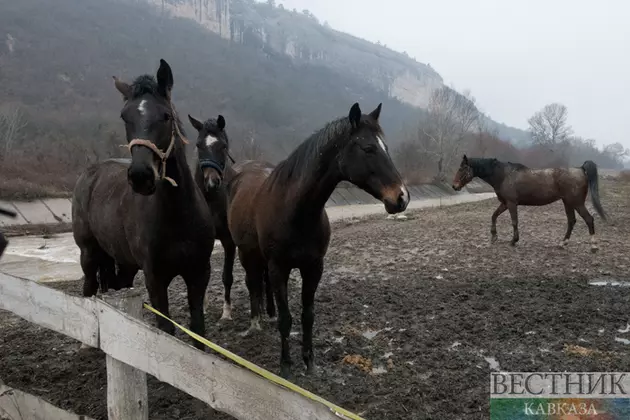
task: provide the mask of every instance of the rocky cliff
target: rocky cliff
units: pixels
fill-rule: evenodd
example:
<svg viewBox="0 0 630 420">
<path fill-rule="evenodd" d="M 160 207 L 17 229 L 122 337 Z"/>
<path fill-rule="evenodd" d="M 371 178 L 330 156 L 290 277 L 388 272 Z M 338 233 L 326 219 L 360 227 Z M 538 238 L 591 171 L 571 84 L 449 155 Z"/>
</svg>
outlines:
<svg viewBox="0 0 630 420">
<path fill-rule="evenodd" d="M 386 92 L 389 96 L 414 106 L 425 108 L 432 90 L 443 85 L 442 77 L 429 66 L 418 62 L 404 54 L 395 52 L 385 47 L 339 32 L 319 23 L 316 18 L 307 11 L 285 10 L 282 6 L 276 7 L 272 3 L 258 3 L 251 0 L 139 0 L 148 2 L 171 16 L 193 19 L 211 31 L 230 41 L 265 51 L 269 55 L 298 62 L 324 66 L 346 74 L 352 74 L 367 81 L 378 90 Z"/>
</svg>

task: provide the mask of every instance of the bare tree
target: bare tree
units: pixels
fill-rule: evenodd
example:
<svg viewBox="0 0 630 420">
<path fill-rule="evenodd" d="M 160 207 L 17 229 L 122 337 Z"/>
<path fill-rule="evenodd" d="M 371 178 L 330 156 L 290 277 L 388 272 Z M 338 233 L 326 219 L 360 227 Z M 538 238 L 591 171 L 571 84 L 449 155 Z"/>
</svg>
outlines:
<svg viewBox="0 0 630 420">
<path fill-rule="evenodd" d="M 620 143 L 613 143 L 604 147 L 604 153 L 608 155 L 617 162 L 622 163 L 626 157 L 630 156 L 630 150 L 626 148 Z"/>
<path fill-rule="evenodd" d="M 19 106 L 15 106 L 4 111 L 0 112 L 0 159 L 4 159 L 10 154 L 13 147 L 22 130 L 28 125 L 25 117 Z"/>
<path fill-rule="evenodd" d="M 256 140 L 256 132 L 252 128 L 249 132 L 247 137 L 241 145 L 240 151 L 239 155 L 241 159 L 248 160 L 258 160 L 262 159 L 263 155 L 262 149 Z"/>
<path fill-rule="evenodd" d="M 558 103 L 553 103 L 547 105 L 528 119 L 529 129 L 534 144 L 553 147 L 568 142 L 573 132 L 571 126 L 567 124 L 568 111 L 565 105 Z"/>
<path fill-rule="evenodd" d="M 446 172 L 457 158 L 463 145 L 463 139 L 475 126 L 479 119 L 480 114 L 475 104 L 475 99 L 467 92 L 461 94 L 451 88 L 444 86 L 433 91 L 429 101 L 427 117 L 420 123 L 418 134 L 422 151 L 433 158 L 437 165 L 437 178 L 442 181 L 446 179 Z"/>
</svg>

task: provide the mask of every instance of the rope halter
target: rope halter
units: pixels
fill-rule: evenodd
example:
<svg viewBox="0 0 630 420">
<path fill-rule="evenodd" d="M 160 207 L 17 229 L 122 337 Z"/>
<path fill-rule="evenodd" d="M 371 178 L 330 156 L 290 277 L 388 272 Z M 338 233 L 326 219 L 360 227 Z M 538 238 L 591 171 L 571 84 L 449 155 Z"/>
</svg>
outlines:
<svg viewBox="0 0 630 420">
<path fill-rule="evenodd" d="M 161 164 L 158 173 L 158 179 L 167 181 L 174 187 L 178 186 L 175 180 L 166 175 L 166 163 L 175 146 L 175 140 L 178 135 L 184 144 L 188 144 L 188 141 L 179 129 L 177 122 L 176 114 L 172 103 L 170 103 L 172 123 L 172 131 L 169 145 L 165 151 L 160 150 L 154 143 L 147 139 L 135 138 L 130 141 L 127 145 L 123 145 L 120 147 L 127 147 L 130 151 L 133 146 L 142 146 L 146 147 L 158 156 Z"/>
</svg>

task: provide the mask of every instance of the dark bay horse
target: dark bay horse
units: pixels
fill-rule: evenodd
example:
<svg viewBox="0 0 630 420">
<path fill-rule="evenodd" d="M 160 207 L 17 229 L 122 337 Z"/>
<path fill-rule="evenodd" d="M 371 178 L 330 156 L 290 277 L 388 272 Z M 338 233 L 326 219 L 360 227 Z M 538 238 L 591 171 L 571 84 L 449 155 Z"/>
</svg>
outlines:
<svg viewBox="0 0 630 420">
<path fill-rule="evenodd" d="M 115 87 L 123 95 L 124 103 L 121 114 L 131 155 L 131 164 L 125 164 L 115 160 L 105 161 L 91 166 L 80 176 L 75 187 L 72 207 L 74 239 L 81 251 L 81 265 L 85 276 L 83 292 L 84 296 L 93 296 L 98 290 L 97 274 L 98 270 L 113 271 L 114 264 L 118 265 L 121 285 L 127 285 L 139 269 L 143 270 L 151 304 L 165 315 L 169 315 L 167 288 L 175 276 L 181 275 L 187 287 L 191 330 L 203 336 L 205 332 L 203 308 L 203 300 L 210 277 L 210 258 L 214 243 L 214 230 L 209 209 L 201 191 L 195 183 L 185 155 L 185 137 L 183 128 L 171 101 L 173 78 L 171 67 L 162 59 L 156 77 L 145 75 L 139 77 L 130 85 L 115 78 Z M 158 328 L 174 335 L 174 325 L 157 316 Z M 195 347 L 204 348 L 203 344 L 195 342 Z"/>
<path fill-rule="evenodd" d="M 224 251 L 224 263 L 222 277 L 224 288 L 224 305 L 221 319 L 232 320 L 231 290 L 233 282 L 233 266 L 236 253 L 236 246 L 229 231 L 227 219 L 228 203 L 228 184 L 237 172 L 230 162 L 234 163 L 229 153 L 229 139 L 225 128 L 226 124 L 225 119 L 221 114 L 216 119 L 210 118 L 202 122 L 189 115 L 188 116 L 191 125 L 197 130 L 198 134 L 196 145 L 197 155 L 194 177 L 197 184 L 204 193 L 205 198 L 212 213 L 212 220 L 216 233 L 216 238 L 220 240 Z M 275 317 L 275 308 L 272 291 L 267 281 L 267 310 L 270 317 Z M 203 305 L 207 308 L 208 304 Z"/>
<path fill-rule="evenodd" d="M 493 158 L 468 158 L 464 155 L 459 168 L 455 175 L 452 187 L 459 191 L 475 177 L 479 177 L 493 187 L 500 202 L 499 206 L 493 214 L 491 220 L 491 233 L 493 242 L 497 240 L 496 221 L 499 215 L 509 209 L 513 228 L 513 237 L 510 244 L 514 246 L 519 240 L 517 205 L 534 206 L 541 206 L 562 200 L 567 215 L 567 230 L 561 246 L 565 246 L 568 242 L 576 221 L 575 211 L 577 211 L 587 224 L 591 238 L 592 251 L 597 249 L 594 225 L 594 219 L 585 206 L 587 194 L 590 190 L 593 206 L 602 219 L 606 221 L 606 215 L 601 205 L 599 195 L 597 165 L 588 159 L 581 167 L 533 169 L 519 163 L 503 162 Z"/>
<path fill-rule="evenodd" d="M 314 320 L 314 296 L 322 275 L 324 260 L 331 234 L 329 222 L 324 205 L 340 181 L 349 181 L 383 202 L 388 213 L 398 213 L 405 210 L 409 201 L 408 190 L 390 158 L 379 121 L 381 105 L 369 114 L 363 114 L 356 102 L 347 116 L 331 122 L 304 141 L 290 156 L 275 167 L 261 162 L 250 162 L 244 165 L 230 185 L 231 200 L 228 213 L 229 228 L 239 251 L 239 258 L 246 272 L 246 283 L 250 293 L 252 329 L 259 328 L 263 279 L 266 269 L 273 289 L 279 314 L 278 326 L 281 337 L 281 375 L 286 378 L 291 372 L 289 338 L 292 325 L 292 317 L 289 311 L 287 285 L 290 272 L 293 268 L 299 268 L 302 279 L 302 328 L 303 334 L 302 353 L 308 374 L 313 368 L 312 332 Z"/>
</svg>

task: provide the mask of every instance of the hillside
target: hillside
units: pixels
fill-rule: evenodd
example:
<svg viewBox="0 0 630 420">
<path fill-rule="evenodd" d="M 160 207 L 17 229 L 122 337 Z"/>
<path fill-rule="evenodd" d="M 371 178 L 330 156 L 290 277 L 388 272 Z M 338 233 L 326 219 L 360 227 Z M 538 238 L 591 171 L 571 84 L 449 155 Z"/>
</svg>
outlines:
<svg viewBox="0 0 630 420">
<path fill-rule="evenodd" d="M 382 122 L 393 148 L 403 141 L 402 130 L 419 120 L 430 88 L 442 83 L 440 76 L 429 67 L 401 54 L 320 25 L 312 16 L 243 0 L 60 0 L 52 2 L 21 0 L 1 3 L 0 8 L 0 114 L 19 117 L 18 131 L 10 143 L 0 145 L 1 179 L 18 177 L 24 185 L 55 183 L 70 188 L 78 171 L 93 161 L 121 153 L 122 125 L 118 118 L 122 99 L 111 83 L 113 74 L 128 81 L 143 73 L 155 73 L 160 58 L 166 59 L 173 67 L 175 79 L 174 101 L 181 115 L 192 114 L 203 119 L 223 113 L 234 152 L 238 156 L 252 155 L 251 139 L 272 162 L 283 158 L 303 139 L 327 121 L 347 113 L 352 103 L 358 100 L 365 111 L 383 102 Z M 193 129 L 187 125 L 189 137 L 194 135 Z M 506 137 L 514 138 L 507 126 Z"/>
</svg>

